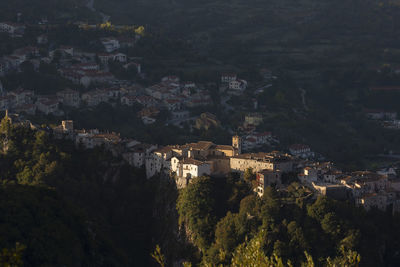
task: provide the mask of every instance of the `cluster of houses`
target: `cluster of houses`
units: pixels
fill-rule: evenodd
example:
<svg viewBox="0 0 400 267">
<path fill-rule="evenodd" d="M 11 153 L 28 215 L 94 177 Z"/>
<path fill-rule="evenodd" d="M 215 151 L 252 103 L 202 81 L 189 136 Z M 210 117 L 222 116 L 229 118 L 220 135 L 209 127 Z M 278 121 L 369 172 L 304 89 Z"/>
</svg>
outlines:
<svg viewBox="0 0 400 267">
<path fill-rule="evenodd" d="M 63 111 L 59 109 L 59 105 L 62 100 L 55 95 L 35 95 L 34 91 L 21 88 L 14 90 L 7 93 L 3 92 L 0 96 L 0 110 L 3 111 L 7 110 L 11 110 L 18 113 L 24 113 L 32 115 L 39 111 L 45 114 L 52 114 L 60 116 L 63 115 Z"/>
<path fill-rule="evenodd" d="M 155 118 L 162 109 L 172 112 L 173 116 L 177 118 L 187 118 L 190 114 L 185 108 L 211 104 L 211 97 L 206 91 L 198 87 L 193 82 L 180 82 L 179 78 L 175 76 L 168 76 L 163 78 L 161 82 L 155 85 L 145 88 L 136 84 L 130 84 L 122 86 L 99 87 L 92 90 L 81 93 L 80 91 L 68 88 L 53 95 L 35 95 L 34 91 L 21 88 L 7 93 L 0 90 L 0 110 L 11 110 L 14 112 L 24 112 L 32 115 L 39 111 L 45 114 L 62 115 L 63 113 L 60 108 L 60 104 L 73 108 L 78 108 L 83 104 L 92 107 L 96 106 L 103 102 L 110 103 L 120 103 L 127 106 L 140 105 L 144 108 L 139 114 L 145 123 L 153 123 Z M 90 63 L 78 64 L 84 71 L 96 73 L 97 69 L 95 65 Z"/>
<path fill-rule="evenodd" d="M 33 65 L 35 70 L 38 70 L 41 63 L 48 63 L 56 62 L 58 67 L 58 73 L 63 77 L 80 86 L 87 87 L 100 84 L 115 84 L 119 82 L 109 71 L 108 63 L 112 61 L 119 62 L 126 70 L 134 68 L 139 75 L 142 72 L 140 63 L 136 62 L 136 58 L 129 58 L 126 54 L 119 52 L 119 48 L 124 48 L 133 47 L 138 38 L 120 37 L 116 38 L 112 37 L 102 38 L 98 41 L 103 45 L 104 53 L 97 53 L 80 51 L 70 46 L 60 46 L 54 49 L 54 44 L 50 44 L 46 46 L 49 42 L 48 38 L 46 34 L 40 34 L 36 39 L 36 45 L 40 47 L 30 46 L 18 49 L 9 55 L 3 56 L 0 60 L 0 77 L 9 73 L 21 71 L 21 65 L 25 62 L 29 62 Z M 5 32 L 13 36 L 22 34 L 26 26 L 14 23 L 3 22 L 0 25 L 0 32 Z"/>
<path fill-rule="evenodd" d="M 24 35 L 25 29 L 26 28 L 25 25 L 17 23 L 11 22 L 0 22 L 0 32 L 6 33 L 10 35 L 12 37 L 21 37 Z"/>
<path fill-rule="evenodd" d="M 322 163 L 306 161 L 302 163 L 298 177 L 302 183 L 311 187 L 321 194 L 337 199 L 342 200 L 350 199 L 354 200 L 356 205 L 362 206 L 368 210 L 374 207 L 384 211 L 390 208 L 395 212 L 399 212 L 400 196 L 400 180 L 394 168 L 387 168 L 376 172 L 368 171 L 361 171 L 346 173 L 334 167 L 333 163 L 327 162 Z"/>
<path fill-rule="evenodd" d="M 369 119 L 380 122 L 383 127 L 389 129 L 400 129 L 400 119 L 399 121 L 397 112 L 393 111 L 389 111 L 376 109 L 367 109 L 364 112 Z"/>
<path fill-rule="evenodd" d="M 376 208 L 384 211 L 389 209 L 395 212 L 400 212 L 400 180 L 394 168 L 383 169 L 376 172 L 362 171 L 346 173 L 338 169 L 330 162 L 318 162 L 300 158 L 301 154 L 296 156 L 277 151 L 252 153 L 242 153 L 242 138 L 238 136 L 232 136 L 232 145 L 220 145 L 207 141 L 202 141 L 180 145 L 159 146 L 152 144 L 145 144 L 135 140 L 123 138 L 118 134 L 113 132 L 102 132 L 96 129 L 88 130 L 76 130 L 72 121 L 66 120 L 61 125 L 51 128 L 52 132 L 56 138 L 70 139 L 79 147 L 90 149 L 101 146 L 112 152 L 114 156 L 120 157 L 129 164 L 137 168 L 144 168 L 148 178 L 160 174 L 174 178 L 179 188 L 185 187 L 196 177 L 202 176 L 223 177 L 230 173 L 238 173 L 243 177 L 245 172 L 250 169 L 256 176 L 254 191 L 260 196 L 264 195 L 264 191 L 269 185 L 284 189 L 283 175 L 297 175 L 299 181 L 316 193 L 340 200 L 352 200 L 355 204 L 363 207 L 368 210 L 372 208 Z M 30 123 L 20 123 L 20 125 L 35 127 Z"/>
<path fill-rule="evenodd" d="M 248 85 L 247 81 L 242 79 L 238 79 L 238 78 L 237 74 L 233 73 L 224 73 L 221 75 L 221 79 L 220 92 L 225 92 L 231 95 L 240 95 L 246 90 Z"/>
</svg>

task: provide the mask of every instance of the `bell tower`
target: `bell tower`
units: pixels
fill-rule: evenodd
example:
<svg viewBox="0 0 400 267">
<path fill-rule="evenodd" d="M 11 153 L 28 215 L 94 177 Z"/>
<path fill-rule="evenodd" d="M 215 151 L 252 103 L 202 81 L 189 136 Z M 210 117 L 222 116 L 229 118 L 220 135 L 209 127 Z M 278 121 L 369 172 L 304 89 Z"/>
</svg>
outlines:
<svg viewBox="0 0 400 267">
<path fill-rule="evenodd" d="M 242 138 L 240 136 L 236 135 L 232 137 L 232 145 L 236 150 L 237 148 L 238 154 L 240 154 L 242 153 Z"/>
</svg>

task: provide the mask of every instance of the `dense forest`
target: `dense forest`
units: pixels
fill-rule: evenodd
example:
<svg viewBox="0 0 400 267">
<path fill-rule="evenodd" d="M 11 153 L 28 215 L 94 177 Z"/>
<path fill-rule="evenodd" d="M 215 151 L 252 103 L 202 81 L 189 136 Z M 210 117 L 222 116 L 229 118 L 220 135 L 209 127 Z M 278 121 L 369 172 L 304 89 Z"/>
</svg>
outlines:
<svg viewBox="0 0 400 267">
<path fill-rule="evenodd" d="M 174 195 L 175 189 L 168 181 L 146 180 L 143 170 L 133 169 L 101 148 L 90 150 L 79 149 L 70 141 L 52 139 L 52 134 L 43 130 L 36 131 L 23 127 L 12 126 L 5 118 L 1 125 L 1 146 L 0 161 L 1 193 L 0 218 L 1 230 L 0 247 L 11 251 L 15 250 L 17 242 L 25 266 L 150 266 L 150 254 L 153 244 L 162 237 L 169 237 L 163 233 L 168 215 L 153 217 L 153 211 L 163 215 L 166 211 L 168 202 L 162 200 L 170 195 Z M 174 239 L 170 238 L 171 247 Z"/>
<path fill-rule="evenodd" d="M 177 204 L 180 224 L 196 249 L 191 260 L 205 266 L 271 266 L 281 266 L 277 262 L 285 265 L 302 266 L 342 266 L 397 266 L 400 261 L 398 254 L 400 232 L 398 228 L 399 218 L 377 211 L 366 212 L 348 203 L 335 201 L 324 197 L 315 198 L 297 183 L 293 183 L 283 192 L 269 188 L 262 198 L 246 192 L 244 185 L 238 179 L 232 188 L 232 177 L 225 182 L 225 187 L 211 178 L 203 177 L 198 179 L 180 192 Z M 230 192 L 225 195 L 220 192 Z"/>
<path fill-rule="evenodd" d="M 374 210 L 367 212 L 350 204 L 321 197 L 316 199 L 309 191 L 294 181 L 284 192 L 269 188 L 261 199 L 251 191 L 253 174 L 245 174 L 245 180 L 234 174 L 224 178 L 199 177 L 194 180 L 188 187 L 177 192 L 173 179 L 163 178 L 146 179 L 143 170 L 131 168 L 102 148 L 83 150 L 67 140 L 55 140 L 47 130 L 36 130 L 12 125 L 6 118 L 1 121 L 0 134 L 2 151 L 0 155 L 1 199 L 0 211 L 1 232 L 0 247 L 4 248 L 0 256 L 0 262 L 12 262 L 17 266 L 157 266 L 156 261 L 150 256 L 157 243 L 160 249 L 158 253 L 152 255 L 168 266 L 180 261 L 188 265 L 227 266 L 299 266 L 344 266 L 396 266 L 400 260 L 398 252 L 400 247 L 399 217 Z"/>
</svg>

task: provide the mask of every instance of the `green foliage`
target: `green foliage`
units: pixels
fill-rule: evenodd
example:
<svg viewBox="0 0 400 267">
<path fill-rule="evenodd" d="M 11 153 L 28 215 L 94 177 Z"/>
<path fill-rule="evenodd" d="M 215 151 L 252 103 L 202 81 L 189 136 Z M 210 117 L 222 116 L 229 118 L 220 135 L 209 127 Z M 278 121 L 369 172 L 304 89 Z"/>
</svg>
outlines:
<svg viewBox="0 0 400 267">
<path fill-rule="evenodd" d="M 198 248 L 203 251 L 209 247 L 213 238 L 214 227 L 216 223 L 215 211 L 214 209 L 215 203 L 212 197 L 212 182 L 210 177 L 199 177 L 192 180 L 194 181 L 185 188 L 180 191 L 177 203 L 177 208 L 179 215 L 179 224 L 187 228 L 187 232 L 189 237 Z"/>
<path fill-rule="evenodd" d="M 388 233 L 379 226 L 374 226 L 369 220 L 382 224 L 381 215 L 370 215 L 346 203 L 335 201 L 322 196 L 314 200 L 304 197 L 308 192 L 302 192 L 303 188 L 293 184 L 290 190 L 283 192 L 278 192 L 271 188 L 267 188 L 262 199 L 255 195 L 248 195 L 242 198 L 239 211 L 235 213 L 229 210 L 225 216 L 220 218 L 215 227 L 215 232 L 211 245 L 204 252 L 204 247 L 200 248 L 203 252 L 201 261 L 203 265 L 212 266 L 330 266 L 357 266 L 362 263 L 367 264 L 380 265 L 384 264 L 379 255 L 367 245 L 377 241 L 381 244 L 388 242 L 395 246 L 400 233 L 396 228 L 396 220 L 390 216 L 385 220 L 391 221 L 387 226 Z M 391 255 L 385 263 L 395 263 L 397 258 L 393 252 L 385 251 Z"/>
<path fill-rule="evenodd" d="M 261 231 L 260 234 L 256 237 L 239 245 L 233 254 L 231 266 L 236 267 L 246 266 L 253 267 L 282 267 L 289 266 L 287 267 L 293 266 L 289 261 L 285 264 L 283 260 L 275 254 L 270 257 L 266 256 L 262 248 L 263 240 L 263 234 Z"/>
<path fill-rule="evenodd" d="M 26 248 L 26 246 L 22 245 L 18 242 L 15 244 L 15 248 L 10 249 L 4 248 L 0 253 L 0 266 L 3 267 L 16 267 L 23 266 L 23 261 L 22 259 L 23 253 Z"/>
<path fill-rule="evenodd" d="M 254 173 L 252 168 L 249 168 L 245 170 L 244 175 L 244 180 L 250 183 L 256 179 L 256 174 Z"/>
<path fill-rule="evenodd" d="M 153 253 L 151 253 L 151 257 L 162 267 L 165 267 L 165 258 L 161 251 L 161 249 L 159 245 L 157 245 Z"/>
<path fill-rule="evenodd" d="M 9 137 L 9 151 L 5 154 L 0 154 L 0 190 L 1 230 L 0 248 L 8 248 L 17 241 L 27 245 L 23 258 L 23 262 L 35 266 L 39 265 L 56 266 L 64 265 L 71 266 L 147 266 L 151 260 L 150 255 L 154 233 L 164 232 L 168 225 L 173 225 L 170 221 L 153 230 L 152 210 L 163 210 L 166 203 L 158 200 L 162 195 L 168 195 L 164 188 L 163 194 L 157 194 L 150 185 L 157 184 L 157 180 L 147 181 L 143 171 L 131 168 L 102 148 L 87 150 L 78 149 L 72 142 L 61 140 L 54 140 L 48 132 L 41 130 L 35 131 L 22 127 L 11 126 Z"/>
</svg>

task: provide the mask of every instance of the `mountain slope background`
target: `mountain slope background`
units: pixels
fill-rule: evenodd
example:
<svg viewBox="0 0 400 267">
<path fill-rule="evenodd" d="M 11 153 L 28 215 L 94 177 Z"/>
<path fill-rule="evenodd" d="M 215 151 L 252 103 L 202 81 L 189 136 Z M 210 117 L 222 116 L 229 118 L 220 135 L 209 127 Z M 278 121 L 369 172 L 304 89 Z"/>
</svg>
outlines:
<svg viewBox="0 0 400 267">
<path fill-rule="evenodd" d="M 55 21 L 60 20 L 70 20 L 96 17 L 96 14 L 94 14 L 86 8 L 86 0 L 34 0 L 30 1 L 22 0 L 15 0 L 11 1 L 0 1 L 0 16 L 2 21 L 16 21 L 18 12 L 21 14 L 20 18 L 21 22 L 36 22 L 43 18 Z"/>
</svg>

